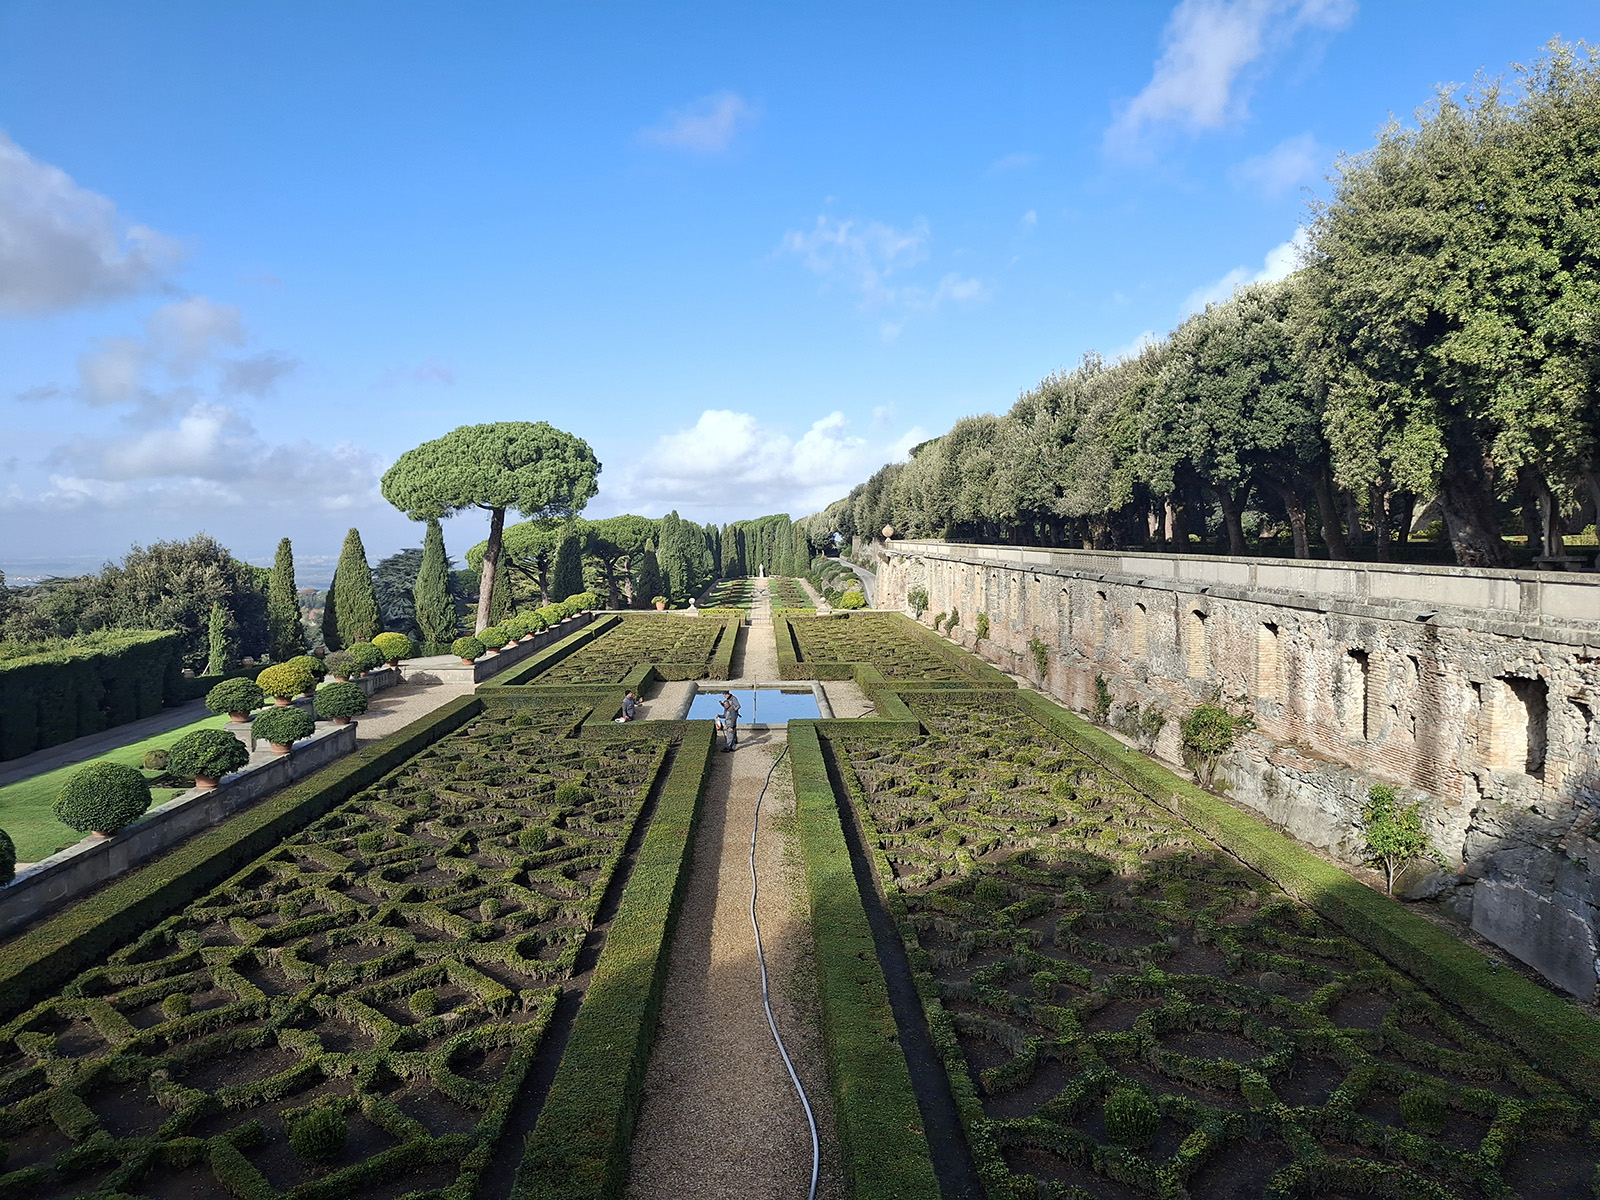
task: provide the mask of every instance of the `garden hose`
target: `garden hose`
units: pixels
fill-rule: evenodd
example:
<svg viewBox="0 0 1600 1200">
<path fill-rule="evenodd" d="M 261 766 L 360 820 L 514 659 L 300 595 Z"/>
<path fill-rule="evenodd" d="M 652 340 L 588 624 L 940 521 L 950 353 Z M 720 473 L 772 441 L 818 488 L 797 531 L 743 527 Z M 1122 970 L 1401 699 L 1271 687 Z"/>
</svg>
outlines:
<svg viewBox="0 0 1600 1200">
<path fill-rule="evenodd" d="M 808 1200 L 815 1200 L 818 1185 L 820 1158 L 820 1146 L 815 1118 L 807 1096 L 778 1030 L 770 1001 L 768 974 L 756 911 L 759 884 L 755 858 L 760 809 L 761 804 L 772 777 L 787 752 L 786 746 L 771 766 L 756 803 L 750 847 L 750 868 L 752 883 L 750 906 L 750 918 L 754 930 L 760 966 L 763 1003 L 771 1032 L 805 1112 L 809 1124 L 812 1147 L 812 1169 Z"/>
</svg>

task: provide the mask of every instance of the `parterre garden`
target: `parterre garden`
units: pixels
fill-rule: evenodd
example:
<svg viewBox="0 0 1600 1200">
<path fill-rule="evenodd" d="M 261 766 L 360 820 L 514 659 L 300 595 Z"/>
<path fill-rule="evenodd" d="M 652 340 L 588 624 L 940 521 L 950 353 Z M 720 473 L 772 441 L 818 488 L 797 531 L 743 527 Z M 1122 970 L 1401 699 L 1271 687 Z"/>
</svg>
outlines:
<svg viewBox="0 0 1600 1200">
<path fill-rule="evenodd" d="M 750 609 L 754 600 L 754 582 L 748 579 L 721 580 L 706 594 L 704 608 L 727 608 Z"/>
<path fill-rule="evenodd" d="M 787 627 L 791 633 L 796 658 L 803 664 L 868 664 L 889 680 L 920 681 L 971 682 L 975 676 L 961 669 L 953 655 L 944 654 L 897 614 L 874 613 L 840 614 L 824 617 L 797 617 L 775 623 L 781 640 Z"/>
<path fill-rule="evenodd" d="M 342 804 L 0 1030 L 0 1132 L 9 1147 L 0 1195 L 110 1195 L 470 1196 L 491 1155 L 625 843 L 669 751 L 665 738 L 596 745 L 573 736 L 588 706 L 553 706 L 486 713 Z"/>
<path fill-rule="evenodd" d="M 799 581 L 790 577 L 775 577 L 770 580 L 770 604 L 774 608 L 801 610 L 809 610 L 815 607 L 807 591 Z"/>
<path fill-rule="evenodd" d="M 542 684 L 620 684 L 641 664 L 653 664 L 664 679 L 706 678 L 715 660 L 731 655 L 733 638 L 737 636 L 737 622 L 709 617 L 663 616 L 614 617 L 615 624 L 563 656 L 559 647 L 547 654 L 551 662 L 546 666 L 538 660 L 524 674 Z"/>
</svg>

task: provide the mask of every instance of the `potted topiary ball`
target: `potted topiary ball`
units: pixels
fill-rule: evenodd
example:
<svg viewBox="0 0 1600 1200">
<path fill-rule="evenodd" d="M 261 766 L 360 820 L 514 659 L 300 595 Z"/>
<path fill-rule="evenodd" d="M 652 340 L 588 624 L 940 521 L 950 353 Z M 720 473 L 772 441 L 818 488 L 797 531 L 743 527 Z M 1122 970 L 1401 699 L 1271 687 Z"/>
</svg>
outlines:
<svg viewBox="0 0 1600 1200">
<path fill-rule="evenodd" d="M 315 677 L 306 667 L 295 660 L 290 661 L 268 667 L 258 674 L 256 682 L 265 694 L 274 697 L 276 705 L 288 706 L 292 697 L 315 687 Z"/>
<path fill-rule="evenodd" d="M 465 665 L 470 665 L 479 657 L 485 653 L 485 645 L 478 638 L 471 636 L 465 636 L 455 640 L 451 646 L 451 653 L 459 657 Z"/>
<path fill-rule="evenodd" d="M 385 661 L 385 654 L 373 642 L 354 642 L 345 650 L 356 662 L 359 674 L 363 675 L 382 666 Z"/>
<path fill-rule="evenodd" d="M 374 637 L 372 643 L 383 656 L 383 661 L 392 667 L 398 667 L 401 661 L 414 656 L 415 648 L 411 638 L 404 634 L 396 632 L 383 632 Z"/>
<path fill-rule="evenodd" d="M 196 788 L 214 789 L 222 777 L 240 769 L 248 763 L 250 752 L 233 733 L 223 729 L 200 729 L 187 734 L 171 747 L 168 753 L 167 769 L 175 774 L 194 778 Z"/>
<path fill-rule="evenodd" d="M 53 805 L 54 814 L 65 824 L 81 832 L 93 832 L 100 836 L 109 836 L 132 822 L 149 808 L 151 801 L 150 787 L 143 774 L 134 767 L 106 761 L 87 763 L 68 778 Z"/>
<path fill-rule="evenodd" d="M 327 677 L 340 682 L 346 681 L 359 672 L 358 664 L 354 656 L 345 651 L 337 651 L 327 655 L 324 661 L 328 673 Z"/>
<path fill-rule="evenodd" d="M 653 598 L 652 602 L 656 610 L 661 611 L 666 609 L 668 602 L 666 596 L 657 596 Z"/>
<path fill-rule="evenodd" d="M 265 693 L 257 683 L 243 677 L 224 681 L 212 688 L 205 698 L 206 708 L 215 713 L 227 712 L 234 723 L 248 723 L 250 712 L 264 703 Z"/>
<path fill-rule="evenodd" d="M 295 656 L 285 661 L 289 664 L 300 664 L 308 670 L 315 681 L 320 682 L 327 673 L 327 669 L 324 658 L 307 654 Z"/>
<path fill-rule="evenodd" d="M 284 754 L 289 753 L 293 743 L 309 736 L 314 732 L 315 723 L 312 717 L 300 708 L 289 706 L 269 709 L 254 720 L 252 730 L 257 739 L 267 741 L 273 753 Z"/>
<path fill-rule="evenodd" d="M 486 648 L 485 652 L 489 655 L 497 655 L 508 639 L 509 635 L 503 627 L 492 625 L 478 632 L 477 638 Z"/>
<path fill-rule="evenodd" d="M 316 694 L 315 707 L 318 717 L 340 725 L 349 724 L 351 719 L 365 712 L 368 707 L 368 698 L 360 685 L 350 682 L 335 682 L 322 687 Z"/>
</svg>

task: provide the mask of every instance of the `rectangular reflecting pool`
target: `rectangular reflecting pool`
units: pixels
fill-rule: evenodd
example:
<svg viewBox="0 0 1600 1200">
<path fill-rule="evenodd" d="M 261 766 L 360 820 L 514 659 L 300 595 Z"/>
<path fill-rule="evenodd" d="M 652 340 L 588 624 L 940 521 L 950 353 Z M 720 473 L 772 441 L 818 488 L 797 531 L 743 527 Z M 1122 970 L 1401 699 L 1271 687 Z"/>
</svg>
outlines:
<svg viewBox="0 0 1600 1200">
<path fill-rule="evenodd" d="M 810 689 L 791 691 L 763 688 L 759 689 L 735 688 L 733 692 L 740 704 L 739 724 L 783 724 L 792 719 L 817 718 L 821 716 L 816 696 Z M 687 715 L 689 719 L 712 719 L 721 715 L 722 691 L 698 693 L 693 699 Z"/>
</svg>

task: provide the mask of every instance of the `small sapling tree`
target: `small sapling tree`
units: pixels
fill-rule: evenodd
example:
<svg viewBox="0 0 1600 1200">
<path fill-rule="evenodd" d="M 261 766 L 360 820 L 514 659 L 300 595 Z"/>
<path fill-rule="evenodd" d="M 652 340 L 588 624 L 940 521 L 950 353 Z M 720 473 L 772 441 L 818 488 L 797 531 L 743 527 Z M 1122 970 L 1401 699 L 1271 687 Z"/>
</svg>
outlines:
<svg viewBox="0 0 1600 1200">
<path fill-rule="evenodd" d="M 1362 810 L 1363 831 L 1365 838 L 1365 863 L 1383 868 L 1386 878 L 1386 891 L 1392 897 L 1396 875 L 1411 861 L 1430 860 L 1442 865 L 1444 861 L 1423 830 L 1419 804 L 1401 805 L 1394 787 L 1378 783 L 1369 788 L 1368 799 Z"/>
<path fill-rule="evenodd" d="M 907 597 L 907 601 L 913 612 L 914 617 L 919 620 L 929 605 L 929 596 L 925 588 L 919 587 L 909 590 Z"/>
<path fill-rule="evenodd" d="M 1238 733 L 1254 727 L 1253 719 L 1248 715 L 1234 715 L 1219 703 L 1220 695 L 1209 702 L 1198 705 L 1179 722 L 1184 761 L 1194 773 L 1196 782 L 1207 788 L 1212 787 L 1217 766 L 1222 756 L 1234 747 Z"/>
</svg>

